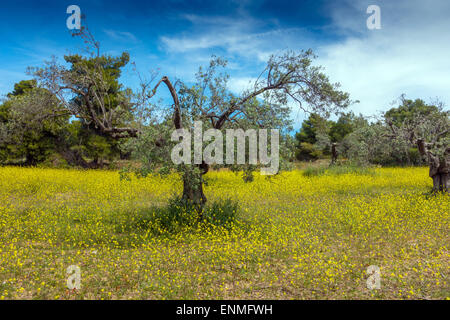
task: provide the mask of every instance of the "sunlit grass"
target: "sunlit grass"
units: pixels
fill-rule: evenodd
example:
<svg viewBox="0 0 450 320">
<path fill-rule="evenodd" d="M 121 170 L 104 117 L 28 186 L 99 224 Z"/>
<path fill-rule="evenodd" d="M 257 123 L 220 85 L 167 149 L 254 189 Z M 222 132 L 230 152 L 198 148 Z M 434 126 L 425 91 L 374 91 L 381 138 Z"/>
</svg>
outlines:
<svg viewBox="0 0 450 320">
<path fill-rule="evenodd" d="M 152 208 L 164 208 L 172 197 L 181 191 L 181 182 L 178 176 L 120 180 L 118 172 L 9 168 L 0 168 L 0 299 L 234 299 L 312 299 L 388 298 L 393 299 L 442 299 L 450 296 L 448 283 L 449 269 L 449 223 L 450 201 L 448 195 L 428 196 L 431 182 L 426 168 L 376 169 L 370 174 L 346 173 L 305 176 L 301 171 L 287 172 L 269 180 L 257 175 L 253 183 L 243 183 L 241 177 L 229 172 L 212 172 L 207 174 L 208 182 L 205 192 L 210 202 L 229 199 L 240 203 L 236 223 L 225 227 L 194 224 L 171 233 L 154 231 L 161 225 L 153 218 Z M 71 265 L 80 266 L 82 274 L 82 288 L 78 291 L 68 291 L 66 269 Z M 366 287 L 367 269 L 371 264 L 381 267 L 381 289 L 371 291 Z"/>
</svg>

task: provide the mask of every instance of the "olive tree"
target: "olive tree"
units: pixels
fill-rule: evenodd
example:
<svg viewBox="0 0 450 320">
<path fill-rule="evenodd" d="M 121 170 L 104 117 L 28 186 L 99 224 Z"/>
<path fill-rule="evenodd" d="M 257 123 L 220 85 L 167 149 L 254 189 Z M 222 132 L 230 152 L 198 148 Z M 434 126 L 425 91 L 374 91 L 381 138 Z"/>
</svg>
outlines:
<svg viewBox="0 0 450 320">
<path fill-rule="evenodd" d="M 404 164 L 409 165 L 420 164 L 416 161 L 422 159 L 422 164 L 428 165 L 430 169 L 429 174 L 433 181 L 433 191 L 449 191 L 450 151 L 450 122 L 449 118 L 450 112 L 445 110 L 443 102 L 437 101 L 428 105 L 420 99 L 408 100 L 402 94 L 399 107 L 393 108 L 386 112 L 374 122 L 364 124 L 347 136 L 340 145 L 342 152 L 351 159 L 361 163 L 392 164 Z"/>
<path fill-rule="evenodd" d="M 31 70 L 39 84 L 58 97 L 65 109 L 72 115 L 93 126 L 98 132 L 116 139 L 139 138 L 128 141 L 144 161 L 143 175 L 153 171 L 166 172 L 175 169 L 182 173 L 183 181 L 183 199 L 197 205 L 201 209 L 207 200 L 203 190 L 203 177 L 210 169 L 210 164 L 204 162 L 192 164 L 188 163 L 176 164 L 172 162 L 171 153 L 174 143 L 171 138 L 174 131 L 188 130 L 192 131 L 195 123 L 201 122 L 204 130 L 209 128 L 224 131 L 231 128 L 246 130 L 252 128 L 285 130 L 289 125 L 290 105 L 294 105 L 307 112 L 313 112 L 327 116 L 332 112 L 337 113 L 351 104 L 348 94 L 339 90 L 339 84 L 332 84 L 319 66 L 314 66 L 312 61 L 316 58 L 311 50 L 299 52 L 287 52 L 281 55 L 271 57 L 267 64 L 250 88 L 238 94 L 232 93 L 227 86 L 230 77 L 224 72 L 227 62 L 222 59 L 214 57 L 207 69 L 200 69 L 192 86 L 180 81 L 173 82 L 166 76 L 159 78 L 156 72 L 152 74 L 150 80 L 145 80 L 138 74 L 141 80 L 141 87 L 134 92 L 123 89 L 119 83 L 120 71 L 129 61 L 129 57 L 126 53 L 119 57 L 100 55 L 99 45 L 86 27 L 74 35 L 79 36 L 92 48 L 91 57 L 75 55 L 65 57 L 66 62 L 70 64 L 70 69 L 54 60 L 47 63 L 45 67 Z M 170 107 L 164 107 L 164 101 L 154 101 L 159 90 L 163 85 L 167 88 L 172 102 Z M 254 163 L 243 167 L 250 173 L 259 163 Z"/>
<path fill-rule="evenodd" d="M 389 132 L 385 135 L 395 141 L 405 146 L 416 146 L 423 160 L 429 167 L 429 175 L 433 180 L 433 191 L 445 191 L 449 192 L 450 188 L 449 182 L 450 174 L 450 111 L 445 111 L 443 102 L 437 101 L 427 106 L 422 100 L 408 100 L 402 95 L 400 99 L 402 103 L 399 108 L 390 110 L 385 116 L 387 125 Z M 401 121 L 398 120 L 400 115 Z"/>
<path fill-rule="evenodd" d="M 222 131 L 233 128 L 247 129 L 286 129 L 289 125 L 290 105 L 294 105 L 302 110 L 328 116 L 331 112 L 338 113 L 351 103 L 348 94 L 339 90 L 339 84 L 332 84 L 321 68 L 313 65 L 314 53 L 310 50 L 298 53 L 290 52 L 276 56 L 272 56 L 259 76 L 251 85 L 249 89 L 244 90 L 239 94 L 232 93 L 228 88 L 229 77 L 224 70 L 227 64 L 225 60 L 214 57 L 207 68 L 199 68 L 194 85 L 188 85 L 180 81 L 173 84 L 168 77 L 162 77 L 153 87 L 146 83 L 142 88 L 148 88 L 146 97 L 150 98 L 155 95 L 159 87 L 163 84 L 167 87 L 171 95 L 173 104 L 169 107 L 155 105 L 153 109 L 159 111 L 161 120 L 149 124 L 135 143 L 135 148 L 144 160 L 148 171 L 156 170 L 167 172 L 174 168 L 183 174 L 183 199 L 196 204 L 201 208 L 208 201 L 203 190 L 204 175 L 210 170 L 210 165 L 204 161 L 198 164 L 172 164 L 170 150 L 175 146 L 170 137 L 173 130 L 186 130 L 194 131 L 194 122 L 201 121 L 204 131 L 210 128 Z M 245 165 L 240 168 L 252 170 L 258 166 Z"/>
</svg>

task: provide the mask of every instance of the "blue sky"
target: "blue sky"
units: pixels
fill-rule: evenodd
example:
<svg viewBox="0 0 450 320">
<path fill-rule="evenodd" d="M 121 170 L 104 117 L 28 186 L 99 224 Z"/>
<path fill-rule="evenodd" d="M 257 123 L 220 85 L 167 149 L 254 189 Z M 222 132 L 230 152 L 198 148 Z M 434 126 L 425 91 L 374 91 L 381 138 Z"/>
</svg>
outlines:
<svg viewBox="0 0 450 320">
<path fill-rule="evenodd" d="M 403 93 L 412 98 L 434 99 L 439 98 L 448 104 L 450 99 L 450 2 L 446 0 L 401 0 L 393 1 L 355 0 L 327 1 L 323 0 L 285 1 L 181 1 L 177 0 L 153 1 L 106 1 L 100 0 L 80 1 L 2 1 L 0 12 L 0 96 L 10 92 L 15 82 L 27 78 L 25 71 L 28 66 L 39 66 L 53 55 L 61 58 L 65 54 L 79 52 L 83 45 L 80 41 L 71 37 L 66 27 L 68 5 L 77 4 L 86 16 L 89 27 L 100 42 L 102 52 L 115 55 L 127 50 L 143 75 L 159 68 L 162 74 L 189 82 L 200 65 L 206 65 L 213 53 L 228 59 L 231 78 L 229 88 L 238 94 L 262 71 L 269 56 L 289 49 L 296 50 L 312 48 L 319 56 L 317 64 L 323 65 L 331 80 L 342 84 L 342 88 L 351 94 L 352 99 L 362 102 L 351 107 L 355 112 L 370 115 L 389 108 L 391 102 Z M 367 7 L 374 4 L 381 8 L 382 30 L 368 30 L 366 26 Z M 128 86 L 135 87 L 138 80 L 129 67 L 123 75 L 122 81 Z M 305 116 L 293 107 L 293 116 L 298 125 Z"/>
</svg>

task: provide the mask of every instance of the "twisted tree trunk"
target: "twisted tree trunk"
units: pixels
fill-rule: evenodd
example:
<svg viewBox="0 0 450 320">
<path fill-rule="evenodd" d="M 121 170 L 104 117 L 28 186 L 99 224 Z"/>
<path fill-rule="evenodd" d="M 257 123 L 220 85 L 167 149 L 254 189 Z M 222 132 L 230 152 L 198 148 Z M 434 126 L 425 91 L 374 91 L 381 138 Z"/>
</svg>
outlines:
<svg viewBox="0 0 450 320">
<path fill-rule="evenodd" d="M 203 184 L 204 182 L 203 177 L 209 170 L 209 166 L 204 162 L 193 170 L 188 167 L 183 175 L 183 200 L 189 203 L 194 205 L 199 215 L 200 221 L 203 217 L 203 210 L 207 200 L 203 190 Z"/>
<path fill-rule="evenodd" d="M 417 143 L 419 151 L 422 157 L 429 166 L 429 175 L 433 180 L 433 192 L 446 192 L 450 193 L 450 147 L 445 150 L 444 157 L 440 158 L 429 151 L 426 144 L 423 139 L 418 139 Z"/>
<path fill-rule="evenodd" d="M 207 201 L 207 199 L 203 191 L 203 179 L 202 175 L 194 176 L 190 174 L 185 173 L 183 177 L 183 199 L 187 201 L 192 203 L 200 208 L 202 208 Z"/>
</svg>

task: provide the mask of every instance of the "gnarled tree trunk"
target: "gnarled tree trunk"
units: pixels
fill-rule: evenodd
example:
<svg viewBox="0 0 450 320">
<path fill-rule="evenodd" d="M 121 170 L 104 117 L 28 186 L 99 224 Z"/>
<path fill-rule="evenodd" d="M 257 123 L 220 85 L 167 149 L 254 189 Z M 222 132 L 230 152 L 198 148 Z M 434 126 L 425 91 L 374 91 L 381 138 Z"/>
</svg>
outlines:
<svg viewBox="0 0 450 320">
<path fill-rule="evenodd" d="M 426 144 L 422 138 L 417 141 L 419 151 L 422 156 L 429 166 L 429 175 L 433 180 L 433 192 L 446 192 L 450 193 L 450 148 L 447 148 L 444 154 L 443 158 L 440 158 L 429 151 Z"/>
<path fill-rule="evenodd" d="M 202 176 L 194 177 L 191 176 L 187 177 L 186 174 L 183 177 L 183 199 L 188 201 L 194 204 L 202 207 L 208 201 L 203 191 L 203 180 Z"/>
<path fill-rule="evenodd" d="M 203 177 L 209 170 L 209 166 L 204 162 L 193 170 L 187 169 L 183 175 L 183 200 L 187 201 L 193 204 L 197 209 L 199 213 L 200 218 L 202 218 L 202 214 L 205 203 L 206 205 L 207 199 L 203 190 Z"/>
</svg>

